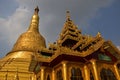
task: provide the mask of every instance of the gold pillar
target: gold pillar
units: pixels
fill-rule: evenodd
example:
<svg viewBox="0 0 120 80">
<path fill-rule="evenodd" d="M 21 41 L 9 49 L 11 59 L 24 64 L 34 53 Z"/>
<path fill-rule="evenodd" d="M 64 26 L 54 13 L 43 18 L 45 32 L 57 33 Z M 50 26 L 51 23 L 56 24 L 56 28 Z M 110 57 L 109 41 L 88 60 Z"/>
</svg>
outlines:
<svg viewBox="0 0 120 80">
<path fill-rule="evenodd" d="M 52 73 L 52 80 L 55 80 L 55 72 L 53 68 Z"/>
<path fill-rule="evenodd" d="M 32 80 L 36 80 L 36 74 L 34 72 L 32 75 Z"/>
<path fill-rule="evenodd" d="M 114 67 L 117 79 L 120 80 L 120 77 L 117 66 L 118 65 L 114 64 Z"/>
<path fill-rule="evenodd" d="M 89 72 L 88 69 L 87 65 L 84 65 L 84 70 L 85 76 L 85 80 L 90 80 Z"/>
<path fill-rule="evenodd" d="M 44 80 L 44 73 L 45 75 L 44 71 L 45 67 L 41 67 L 40 70 L 41 68 L 41 73 L 40 80 Z"/>
<path fill-rule="evenodd" d="M 95 80 L 99 80 L 97 69 L 96 64 L 96 60 L 92 59 L 91 61 L 93 69 Z"/>
<path fill-rule="evenodd" d="M 67 74 L 67 65 L 66 67 L 67 62 L 65 61 L 62 62 L 63 72 L 63 80 L 68 80 L 67 77 L 68 77 Z"/>
</svg>

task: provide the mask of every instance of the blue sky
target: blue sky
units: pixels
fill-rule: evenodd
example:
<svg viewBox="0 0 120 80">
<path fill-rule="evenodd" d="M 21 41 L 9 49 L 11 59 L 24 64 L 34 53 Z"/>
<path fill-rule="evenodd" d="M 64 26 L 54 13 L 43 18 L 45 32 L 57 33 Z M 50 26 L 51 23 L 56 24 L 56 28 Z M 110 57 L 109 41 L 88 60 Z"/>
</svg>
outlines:
<svg viewBox="0 0 120 80">
<path fill-rule="evenodd" d="M 20 34 L 26 31 L 30 23 L 30 20 L 36 6 L 37 5 L 39 6 L 40 10 L 39 14 L 40 18 L 40 32 L 45 38 L 47 43 L 56 41 L 62 28 L 65 21 L 66 11 L 67 10 L 69 10 L 71 14 L 71 18 L 78 27 L 80 29 L 81 29 L 83 34 L 87 34 L 95 36 L 98 33 L 96 32 L 101 32 L 101 34 L 105 39 L 106 40 L 111 40 L 118 48 L 120 45 L 120 0 L 0 0 L 0 57 L 2 57 L 6 54 L 11 50 L 13 46 Z"/>
<path fill-rule="evenodd" d="M 106 8 L 102 9 L 101 9 L 97 12 L 100 12 L 100 16 L 97 18 L 95 18 L 89 22 L 91 27 L 93 27 L 91 33 L 93 30 L 93 33 L 95 29 L 99 31 L 101 32 L 104 38 L 108 40 L 109 39 L 116 45 L 120 45 L 120 34 L 119 36 L 120 32 L 120 0 L 115 1 L 111 6 L 110 6 Z M 97 29 L 94 27 L 97 27 L 98 25 L 98 28 Z"/>
</svg>

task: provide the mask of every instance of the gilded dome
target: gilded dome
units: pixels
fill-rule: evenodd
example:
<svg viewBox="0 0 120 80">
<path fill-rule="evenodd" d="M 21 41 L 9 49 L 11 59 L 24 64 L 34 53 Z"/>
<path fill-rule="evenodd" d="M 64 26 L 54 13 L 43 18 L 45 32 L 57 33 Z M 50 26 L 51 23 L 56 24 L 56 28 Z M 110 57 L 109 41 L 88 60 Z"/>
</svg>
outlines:
<svg viewBox="0 0 120 80">
<path fill-rule="evenodd" d="M 38 8 L 39 7 L 35 8 L 35 11 L 33 16 L 32 17 L 31 22 L 29 28 L 25 33 L 21 34 L 14 46 L 11 52 L 12 52 L 16 51 L 14 52 L 19 51 L 33 51 L 34 52 L 39 51 L 42 49 L 40 48 L 45 48 L 46 47 L 45 40 L 41 34 L 40 34 L 39 30 L 38 26 L 39 28 L 39 18 L 38 14 L 39 10 Z"/>
<path fill-rule="evenodd" d="M 45 48 L 46 47 L 45 42 L 45 40 L 42 35 L 41 35 L 37 32 L 33 32 L 30 31 L 23 33 L 18 39 L 14 46 L 12 51 L 20 51 L 18 50 L 23 51 L 21 50 L 27 51 L 25 50 L 30 51 L 38 51 L 42 48 Z"/>
</svg>

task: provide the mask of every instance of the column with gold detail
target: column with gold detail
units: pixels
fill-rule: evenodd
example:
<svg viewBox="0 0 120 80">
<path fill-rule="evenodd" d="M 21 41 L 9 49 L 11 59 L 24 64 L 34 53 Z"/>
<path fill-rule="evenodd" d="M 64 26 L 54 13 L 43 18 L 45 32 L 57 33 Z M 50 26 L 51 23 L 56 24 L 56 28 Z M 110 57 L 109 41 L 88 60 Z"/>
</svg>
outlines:
<svg viewBox="0 0 120 80">
<path fill-rule="evenodd" d="M 32 76 L 31 80 L 36 80 L 36 77 L 35 72 Z"/>
<path fill-rule="evenodd" d="M 95 80 L 99 80 L 97 69 L 96 62 L 96 60 L 92 59 L 91 61 L 94 74 Z"/>
<path fill-rule="evenodd" d="M 67 77 L 67 61 L 63 61 L 62 63 L 63 71 L 62 69 L 63 73 L 63 80 L 68 80 Z"/>
<path fill-rule="evenodd" d="M 53 68 L 52 73 L 52 80 L 55 80 L 55 70 Z"/>
<path fill-rule="evenodd" d="M 40 80 L 44 80 L 44 76 L 45 72 L 44 69 L 45 71 L 45 67 L 42 67 L 40 68 L 41 72 Z"/>
<path fill-rule="evenodd" d="M 114 64 L 114 67 L 117 79 L 120 80 L 120 75 L 118 71 L 117 64 Z"/>
<path fill-rule="evenodd" d="M 85 76 L 85 80 L 90 80 L 90 77 L 87 65 L 84 65 L 84 70 Z"/>
</svg>

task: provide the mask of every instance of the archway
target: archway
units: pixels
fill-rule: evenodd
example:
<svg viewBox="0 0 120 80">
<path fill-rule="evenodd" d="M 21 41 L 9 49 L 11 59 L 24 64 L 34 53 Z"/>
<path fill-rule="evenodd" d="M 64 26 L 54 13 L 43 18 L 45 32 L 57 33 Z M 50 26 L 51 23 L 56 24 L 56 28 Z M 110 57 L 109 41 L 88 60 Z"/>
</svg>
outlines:
<svg viewBox="0 0 120 80">
<path fill-rule="evenodd" d="M 113 70 L 103 68 L 100 73 L 101 80 L 117 80 L 113 72 L 111 71 Z"/>
<path fill-rule="evenodd" d="M 82 73 L 80 69 L 81 68 L 74 68 L 74 66 L 71 70 L 71 80 L 83 80 Z"/>
<path fill-rule="evenodd" d="M 50 80 L 50 76 L 48 74 L 47 79 L 48 80 Z"/>
<path fill-rule="evenodd" d="M 56 78 L 58 80 L 63 80 L 62 74 L 62 70 L 61 69 L 57 71 Z"/>
</svg>

